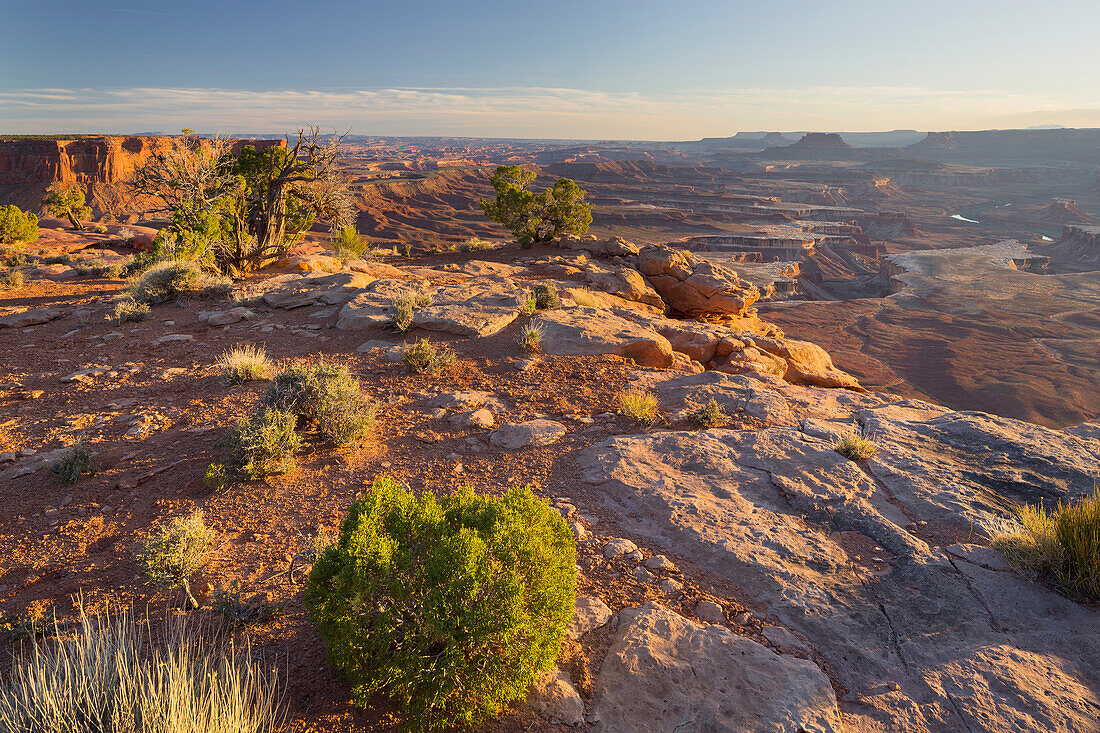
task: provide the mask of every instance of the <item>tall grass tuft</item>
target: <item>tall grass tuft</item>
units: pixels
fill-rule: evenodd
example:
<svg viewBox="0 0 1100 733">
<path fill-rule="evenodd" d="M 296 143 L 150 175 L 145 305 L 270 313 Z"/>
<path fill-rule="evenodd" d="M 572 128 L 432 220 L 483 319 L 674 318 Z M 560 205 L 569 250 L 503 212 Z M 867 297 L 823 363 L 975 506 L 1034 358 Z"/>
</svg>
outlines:
<svg viewBox="0 0 1100 733">
<path fill-rule="evenodd" d="M 1100 600 L 1100 490 L 1094 486 L 1093 494 L 1071 504 L 1059 503 L 1056 509 L 1049 511 L 1043 506 L 1024 506 L 1017 511 L 1018 529 L 995 537 L 992 543 L 1014 563 L 1030 574 L 1048 579 L 1068 590 L 1076 592 L 1095 600 Z"/>
<path fill-rule="evenodd" d="M 128 611 L 89 616 L 82 611 L 76 632 L 65 631 L 55 622 L 56 640 L 36 640 L 17 648 L 9 673 L 0 684 L 0 733 L 273 733 L 283 728 L 284 714 L 279 697 L 276 671 L 262 669 L 246 650 L 212 642 L 180 620 L 170 620 L 164 631 L 153 638 L 147 623 L 141 623 Z"/>
<path fill-rule="evenodd" d="M 222 371 L 227 382 L 233 384 L 239 384 L 251 380 L 263 380 L 270 379 L 274 373 L 274 366 L 268 358 L 264 349 L 250 344 L 245 344 L 225 351 L 219 358 L 217 365 Z"/>
</svg>

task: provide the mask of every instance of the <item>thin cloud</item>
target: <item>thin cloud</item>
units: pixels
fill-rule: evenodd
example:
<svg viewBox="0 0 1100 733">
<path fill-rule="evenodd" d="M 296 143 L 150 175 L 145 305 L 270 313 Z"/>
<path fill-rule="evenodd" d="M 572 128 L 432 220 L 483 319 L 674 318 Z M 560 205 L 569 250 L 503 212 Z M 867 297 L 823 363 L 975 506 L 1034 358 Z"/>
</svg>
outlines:
<svg viewBox="0 0 1100 733">
<path fill-rule="evenodd" d="M 31 132 L 80 129 L 111 132 L 189 127 L 227 132 L 280 132 L 307 122 L 366 134 L 579 138 L 688 139 L 729 134 L 740 129 L 876 130 L 902 128 L 931 129 L 973 129 L 1017 126 L 1066 119 L 1077 125 L 1100 124 L 1100 106 L 1073 100 L 1044 99 L 993 90 L 962 91 L 901 87 L 849 87 L 698 89 L 666 94 L 624 93 L 562 88 L 521 87 L 503 88 L 393 88 L 329 90 L 245 90 L 210 88 L 143 88 L 117 89 L 36 89 L 0 92 L 0 126 L 10 131 Z"/>
</svg>

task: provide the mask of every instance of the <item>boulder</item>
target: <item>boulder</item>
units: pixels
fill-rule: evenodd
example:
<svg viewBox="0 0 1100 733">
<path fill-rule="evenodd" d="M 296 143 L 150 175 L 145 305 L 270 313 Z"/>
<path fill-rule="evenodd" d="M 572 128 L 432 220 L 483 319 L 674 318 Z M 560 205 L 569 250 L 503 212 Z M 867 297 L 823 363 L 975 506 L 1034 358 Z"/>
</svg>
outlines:
<svg viewBox="0 0 1100 733">
<path fill-rule="evenodd" d="M 636 256 L 639 252 L 639 246 L 618 236 L 614 236 L 607 239 L 600 239 L 592 235 L 579 236 L 565 235 L 553 241 L 552 245 L 571 250 L 579 250 L 606 257 L 629 257 Z"/>
<path fill-rule="evenodd" d="M 397 279 L 382 279 L 373 281 L 368 284 L 343 306 L 336 324 L 337 329 L 354 331 L 387 329 L 392 327 L 393 306 L 395 299 L 422 294 L 430 296 L 434 293 L 431 288 L 425 288 L 417 281 Z"/>
<path fill-rule="evenodd" d="M 749 315 L 751 306 L 761 297 L 757 287 L 741 279 L 734 271 L 706 261 L 699 261 L 691 253 L 665 246 L 644 248 L 636 259 L 638 270 L 645 275 L 656 291 L 672 310 L 690 316 L 718 315 L 723 314 L 743 317 Z"/>
<path fill-rule="evenodd" d="M 586 267 L 585 275 L 587 283 L 594 288 L 626 300 L 640 302 L 653 307 L 663 312 L 665 308 L 665 302 L 638 271 L 626 266 L 610 267 L 590 262 Z"/>
<path fill-rule="evenodd" d="M 434 292 L 432 304 L 417 310 L 414 315 L 412 324 L 414 328 L 460 335 L 472 338 L 490 336 L 505 328 L 519 316 L 520 302 L 523 290 L 507 279 L 480 278 L 459 284 L 443 286 Z"/>
<path fill-rule="evenodd" d="M 758 643 L 721 627 L 695 623 L 651 601 L 642 607 L 622 611 L 623 620 L 598 674 L 592 706 L 597 721 L 592 730 L 596 733 L 669 733 L 678 729 L 718 733 L 792 733 L 796 731 L 839 733 L 843 730 L 834 693 L 827 676 L 809 660 L 779 655 Z"/>
<path fill-rule="evenodd" d="M 263 281 L 257 285 L 257 289 L 263 291 L 263 299 L 268 306 L 284 309 L 292 309 L 322 303 L 333 305 L 349 302 L 359 290 L 373 281 L 372 277 L 361 273 L 351 272 L 338 272 L 333 274 L 320 276 L 300 275 L 283 275 Z"/>
<path fill-rule="evenodd" d="M 759 336 L 753 336 L 743 339 L 763 352 L 779 357 L 787 364 L 782 378 L 791 383 L 827 387 L 837 387 L 863 391 L 856 378 L 834 366 L 828 353 L 818 345 L 809 342 L 783 338 L 770 338 Z"/>
<path fill-rule="evenodd" d="M 522 423 L 505 425 L 493 432 L 490 439 L 491 444 L 504 449 L 511 450 L 527 447 L 540 447 L 552 444 L 561 439 L 567 432 L 567 428 L 561 424 L 547 419 L 537 419 Z"/>
<path fill-rule="evenodd" d="M 236 307 L 231 309 L 223 311 L 201 311 L 198 315 L 198 320 L 201 322 L 211 326 L 218 326 L 234 324 L 243 320 L 252 318 L 256 315 L 246 307 Z"/>
<path fill-rule="evenodd" d="M 731 417 L 748 416 L 759 419 L 772 426 L 794 425 L 796 421 L 785 397 L 776 390 L 768 387 L 757 380 L 746 376 L 735 376 L 714 370 L 686 376 L 657 372 L 637 373 L 632 380 L 632 385 L 656 392 L 663 410 L 677 419 L 685 419 L 705 405 L 711 399 L 715 399 L 722 411 Z"/>
<path fill-rule="evenodd" d="M 575 355 L 616 354 L 632 359 L 641 366 L 668 367 L 673 364 L 672 349 L 667 339 L 652 330 L 621 317 L 596 308 L 586 307 L 576 307 L 540 312 L 531 323 L 542 330 L 541 348 L 544 353 L 555 355 Z"/>
</svg>

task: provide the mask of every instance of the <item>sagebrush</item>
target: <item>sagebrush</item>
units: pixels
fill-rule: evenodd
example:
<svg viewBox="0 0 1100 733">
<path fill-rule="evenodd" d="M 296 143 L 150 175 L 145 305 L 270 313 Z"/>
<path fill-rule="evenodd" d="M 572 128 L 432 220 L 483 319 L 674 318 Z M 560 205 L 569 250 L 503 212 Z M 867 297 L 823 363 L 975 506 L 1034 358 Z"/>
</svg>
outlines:
<svg viewBox="0 0 1100 733">
<path fill-rule="evenodd" d="M 291 412 L 306 424 L 313 425 L 326 438 L 338 445 L 344 445 L 363 438 L 373 426 L 378 406 L 363 394 L 358 379 L 343 365 L 322 361 L 292 366 L 276 375 L 262 400 L 262 405 Z"/>
<path fill-rule="evenodd" d="M 403 357 L 405 364 L 416 373 L 437 373 L 452 365 L 456 358 L 453 350 L 446 346 L 437 346 L 431 343 L 427 338 L 423 338 L 405 350 Z"/>
<path fill-rule="evenodd" d="M 229 434 L 228 445 L 230 458 L 236 468 L 244 477 L 252 479 L 289 472 L 295 467 L 294 455 L 301 446 L 301 438 L 297 431 L 297 417 L 293 411 L 268 407 L 260 410 L 250 418 L 238 422 Z"/>
</svg>

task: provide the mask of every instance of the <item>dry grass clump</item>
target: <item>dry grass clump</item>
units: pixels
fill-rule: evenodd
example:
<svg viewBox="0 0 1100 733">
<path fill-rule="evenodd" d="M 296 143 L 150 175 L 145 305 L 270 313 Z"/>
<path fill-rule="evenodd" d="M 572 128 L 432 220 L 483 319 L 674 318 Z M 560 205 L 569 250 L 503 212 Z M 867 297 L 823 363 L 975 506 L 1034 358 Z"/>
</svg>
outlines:
<svg viewBox="0 0 1100 733">
<path fill-rule="evenodd" d="M 277 374 L 262 400 L 262 405 L 282 410 L 288 410 L 305 423 L 314 425 L 323 436 L 337 445 L 346 445 L 364 437 L 373 427 L 377 411 L 377 404 L 369 400 L 362 392 L 358 379 L 345 366 L 323 362 L 293 366 Z"/>
<path fill-rule="evenodd" d="M 126 298 L 116 302 L 113 310 L 106 318 L 117 323 L 136 322 L 144 320 L 149 314 L 151 310 L 149 304 L 135 301 L 131 298 Z"/>
<path fill-rule="evenodd" d="M 541 349 L 541 341 L 544 331 L 540 326 L 534 325 L 528 325 L 522 329 L 520 334 L 517 339 L 518 345 L 524 350 L 533 353 L 538 353 Z"/>
<path fill-rule="evenodd" d="M 232 646 L 216 645 L 180 620 L 169 621 L 163 632 L 153 639 L 149 624 L 138 621 L 128 610 L 89 617 L 82 609 L 75 633 L 64 633 L 55 621 L 56 640 L 34 640 L 15 649 L 10 669 L 0 689 L 0 733 L 273 733 L 283 727 L 284 718 L 274 670 L 261 669 L 246 648 L 242 654 Z"/>
<path fill-rule="evenodd" d="M 619 413 L 628 417 L 640 425 L 651 425 L 659 419 L 658 402 L 658 397 L 651 392 L 638 389 L 630 389 L 619 396 Z"/>
<path fill-rule="evenodd" d="M 691 415 L 692 419 L 697 423 L 705 427 L 715 427 L 729 421 L 729 416 L 724 413 L 719 404 L 715 398 L 710 398 L 705 405 Z"/>
<path fill-rule="evenodd" d="M 159 525 L 140 545 L 136 553 L 136 559 L 145 571 L 150 582 L 161 587 L 180 587 L 193 607 L 199 606 L 190 592 L 189 577 L 201 567 L 202 557 L 217 534 L 205 525 L 202 510 L 195 509 L 189 514 L 176 517 Z"/>
<path fill-rule="evenodd" d="M 154 305 L 182 296 L 194 288 L 203 276 L 199 263 L 191 260 L 165 260 L 154 265 L 135 278 L 129 289 L 129 295 L 135 301 Z"/>
<path fill-rule="evenodd" d="M 228 437 L 229 453 L 238 471 L 247 478 L 253 479 L 288 472 L 295 467 L 294 455 L 301 446 L 301 438 L 297 432 L 297 416 L 289 409 L 265 408 L 250 418 L 238 422 Z"/>
<path fill-rule="evenodd" d="M 226 381 L 232 384 L 238 384 L 253 380 L 263 380 L 270 379 L 274 373 L 274 366 L 268 358 L 264 349 L 250 344 L 231 348 L 222 353 L 216 365 L 223 371 Z"/>
<path fill-rule="evenodd" d="M 571 292 L 575 304 L 579 306 L 590 307 L 597 307 L 596 299 L 588 289 L 575 289 Z"/>
<path fill-rule="evenodd" d="M 1093 493 L 1075 503 L 1065 504 L 1059 502 L 1055 510 L 1047 511 L 1041 504 L 1037 507 L 1025 506 L 1017 510 L 1018 530 L 1000 535 L 993 540 L 993 545 L 999 549 L 1015 564 L 1029 574 L 1046 579 L 1063 588 L 1083 595 L 1093 600 L 1100 600 L 1100 490 L 1094 486 Z"/>
<path fill-rule="evenodd" d="M 17 289 L 23 287 L 25 280 L 23 273 L 20 269 L 14 268 L 8 271 L 0 280 L 0 290 L 9 289 Z"/>
<path fill-rule="evenodd" d="M 406 365 L 416 373 L 438 373 L 453 364 L 456 358 L 453 350 L 446 346 L 435 347 L 427 338 L 424 338 L 405 350 L 403 359 Z"/>
<path fill-rule="evenodd" d="M 52 467 L 52 471 L 67 485 L 75 484 L 83 475 L 94 475 L 98 470 L 94 463 L 92 454 L 83 441 L 75 443 Z"/>
<path fill-rule="evenodd" d="M 871 458 L 877 453 L 877 446 L 873 435 L 861 429 L 860 431 L 853 431 L 835 440 L 832 446 L 833 450 L 850 460 L 856 461 Z"/>
<path fill-rule="evenodd" d="M 431 294 L 420 291 L 395 298 L 392 303 L 391 323 L 396 330 L 403 333 L 411 328 L 414 315 L 417 310 L 430 306 L 434 302 Z"/>
<path fill-rule="evenodd" d="M 132 259 L 127 262 L 125 266 L 117 264 L 110 265 L 100 258 L 95 258 L 87 262 L 74 264 L 73 269 L 79 274 L 98 278 L 115 279 L 121 279 L 125 274 Z"/>
<path fill-rule="evenodd" d="M 458 247 L 458 251 L 466 253 L 471 252 L 477 252 L 495 249 L 495 245 L 489 241 L 483 240 L 477 237 L 472 237 L 462 242 Z"/>
</svg>

